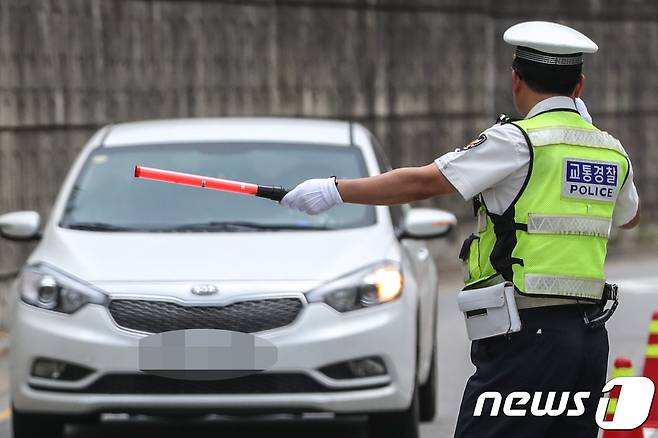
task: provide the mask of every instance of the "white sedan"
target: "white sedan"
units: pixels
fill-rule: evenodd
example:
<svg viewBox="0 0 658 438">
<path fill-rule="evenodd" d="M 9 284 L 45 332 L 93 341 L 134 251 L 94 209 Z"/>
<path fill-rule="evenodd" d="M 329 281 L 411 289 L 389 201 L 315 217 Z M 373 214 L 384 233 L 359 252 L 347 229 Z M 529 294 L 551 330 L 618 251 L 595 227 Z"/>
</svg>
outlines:
<svg viewBox="0 0 658 438">
<path fill-rule="evenodd" d="M 187 119 L 119 124 L 105 127 L 92 137 L 69 172 L 43 231 L 36 212 L 15 212 L 0 216 L 0 233 L 10 239 L 41 239 L 16 281 L 11 356 L 11 392 L 15 438 L 61 436 L 65 422 L 97 420 L 102 413 L 225 413 L 324 412 L 368 415 L 371 437 L 418 437 L 418 422 L 434 417 L 437 379 L 436 362 L 437 272 L 424 240 L 445 235 L 456 221 L 452 214 L 438 210 L 344 205 L 317 216 L 308 216 L 263 199 L 132 178 L 135 164 L 230 179 L 291 187 L 308 178 L 324 175 L 351 178 L 377 174 L 387 169 L 386 158 L 364 126 L 347 122 L 291 119 Z"/>
</svg>

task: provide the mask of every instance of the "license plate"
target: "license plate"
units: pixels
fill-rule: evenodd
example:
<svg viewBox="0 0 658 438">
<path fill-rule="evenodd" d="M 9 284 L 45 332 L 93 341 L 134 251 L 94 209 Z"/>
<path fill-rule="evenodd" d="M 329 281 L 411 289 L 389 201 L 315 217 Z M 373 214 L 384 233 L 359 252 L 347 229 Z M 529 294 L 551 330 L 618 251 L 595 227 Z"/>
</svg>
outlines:
<svg viewBox="0 0 658 438">
<path fill-rule="evenodd" d="M 270 342 L 252 334 L 221 330 L 203 329 L 191 329 L 166 332 L 147 336 L 139 340 L 139 367 L 141 371 L 165 377 L 189 380 L 208 380 L 229 379 L 262 372 L 272 367 L 278 360 L 277 348 Z"/>
</svg>

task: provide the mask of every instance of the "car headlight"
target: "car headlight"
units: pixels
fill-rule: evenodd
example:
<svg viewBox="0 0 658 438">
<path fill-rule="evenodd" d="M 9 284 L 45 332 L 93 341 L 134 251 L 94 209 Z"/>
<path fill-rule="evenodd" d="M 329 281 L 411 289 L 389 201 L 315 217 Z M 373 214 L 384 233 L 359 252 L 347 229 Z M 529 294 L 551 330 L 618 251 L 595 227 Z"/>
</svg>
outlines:
<svg viewBox="0 0 658 438">
<path fill-rule="evenodd" d="M 340 312 L 345 312 L 373 306 L 392 301 L 401 296 L 403 285 L 403 276 L 398 263 L 386 261 L 354 272 L 329 282 L 306 294 L 308 302 L 323 302 Z"/>
<path fill-rule="evenodd" d="M 74 278 L 48 265 L 40 263 L 27 266 L 22 270 L 19 285 L 19 293 L 24 302 L 45 309 L 69 314 L 73 313 L 88 303 L 105 304 L 108 297 L 101 291 L 82 281 Z"/>
</svg>

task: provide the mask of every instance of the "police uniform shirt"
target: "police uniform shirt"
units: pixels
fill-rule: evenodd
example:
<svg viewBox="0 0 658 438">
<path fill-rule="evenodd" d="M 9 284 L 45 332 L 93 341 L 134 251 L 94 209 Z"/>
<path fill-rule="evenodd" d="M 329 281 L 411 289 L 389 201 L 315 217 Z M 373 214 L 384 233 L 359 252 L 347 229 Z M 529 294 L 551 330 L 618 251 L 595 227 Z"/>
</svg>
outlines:
<svg viewBox="0 0 658 438">
<path fill-rule="evenodd" d="M 524 136 L 518 128 L 510 124 L 496 124 L 482 133 L 478 138 L 466 146 L 444 155 L 435 160 L 436 165 L 464 199 L 469 200 L 481 192 L 488 209 L 493 213 L 502 214 L 509 207 L 522 187 L 529 170 L 530 152 Z M 630 222 L 636 215 L 639 203 L 637 191 L 633 181 L 633 170 L 629 165 L 629 175 L 618 195 L 613 216 L 613 225 L 620 226 Z M 541 101 L 532 108 L 525 118 L 529 118 L 546 111 L 560 108 L 577 109 L 572 98 L 564 96 L 556 96 Z M 565 299 L 555 299 L 516 297 L 520 307 L 532 307 L 536 305 L 565 304 Z"/>
</svg>

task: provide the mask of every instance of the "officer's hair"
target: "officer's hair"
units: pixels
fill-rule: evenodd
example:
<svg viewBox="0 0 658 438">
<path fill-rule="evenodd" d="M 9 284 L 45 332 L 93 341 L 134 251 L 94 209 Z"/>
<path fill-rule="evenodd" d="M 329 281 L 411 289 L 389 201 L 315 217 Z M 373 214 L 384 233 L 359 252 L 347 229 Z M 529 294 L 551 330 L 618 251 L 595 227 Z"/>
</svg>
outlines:
<svg viewBox="0 0 658 438">
<path fill-rule="evenodd" d="M 553 93 L 563 95 L 571 95 L 579 80 L 582 70 L 582 65 L 559 66 L 542 64 L 524 59 L 520 58 L 515 58 L 512 66 L 518 76 L 527 84 L 529 88 L 538 93 Z"/>
</svg>

